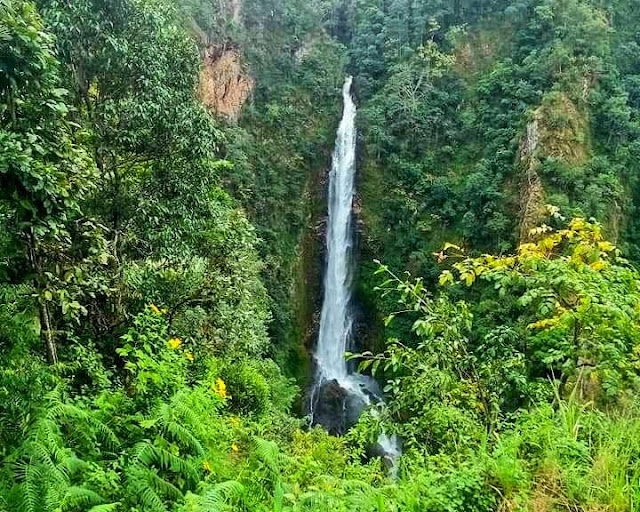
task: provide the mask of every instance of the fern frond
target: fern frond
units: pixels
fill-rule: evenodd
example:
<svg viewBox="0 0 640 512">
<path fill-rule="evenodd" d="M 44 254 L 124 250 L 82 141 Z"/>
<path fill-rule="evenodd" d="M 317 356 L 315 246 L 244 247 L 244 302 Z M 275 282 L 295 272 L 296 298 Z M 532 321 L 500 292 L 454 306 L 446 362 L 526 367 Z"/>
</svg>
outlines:
<svg viewBox="0 0 640 512">
<path fill-rule="evenodd" d="M 77 449 L 100 451 L 96 439 L 97 431 L 105 432 L 106 438 L 108 429 L 96 426 L 91 414 L 80 407 L 62 401 L 60 393 L 56 389 L 46 396 L 46 410 L 31 426 L 24 441 L 12 457 L 16 484 L 9 490 L 11 498 L 9 502 L 21 512 L 46 512 L 80 508 L 85 510 L 104 501 L 97 493 L 83 487 L 71 485 L 72 477 L 86 467 L 87 463 L 79 458 L 69 444 L 75 439 L 82 440 L 85 444 Z"/>
<path fill-rule="evenodd" d="M 28 457 L 28 462 L 19 463 L 15 466 L 19 477 L 21 473 L 20 469 L 29 466 L 33 471 L 38 470 L 40 480 L 52 480 L 60 485 L 67 485 L 69 481 L 69 477 L 64 468 L 56 464 L 46 447 L 40 443 L 36 442 L 27 442 L 24 447 L 24 452 Z M 21 474 L 26 474 L 23 470 Z"/>
<path fill-rule="evenodd" d="M 62 401 L 59 391 L 55 390 L 46 396 L 47 411 L 43 419 L 43 426 L 49 425 L 48 430 L 53 432 L 54 426 L 59 436 L 60 433 L 59 425 L 67 425 L 73 438 L 83 441 L 88 448 L 98 449 L 96 445 L 98 438 L 102 440 L 108 448 L 114 448 L 119 446 L 119 442 L 114 432 L 104 423 L 94 416 L 93 411 L 77 406 L 72 403 Z M 51 439 L 51 434 L 47 436 Z"/>
<path fill-rule="evenodd" d="M 51 480 L 60 485 L 68 485 L 70 479 L 68 469 L 65 464 L 72 455 L 70 451 L 54 447 L 50 450 L 41 444 L 36 442 L 31 442 L 28 446 L 29 451 L 35 456 L 38 464 L 42 465 L 46 472 L 46 478 Z"/>
<path fill-rule="evenodd" d="M 28 433 L 28 439 L 42 443 L 50 449 L 54 447 L 63 445 L 62 435 L 58 424 L 56 421 L 45 418 L 41 418 Z"/>
<path fill-rule="evenodd" d="M 56 420 L 59 422 L 72 422 L 77 420 L 88 421 L 89 419 L 89 413 L 84 409 L 67 402 L 62 401 L 59 395 L 49 395 L 47 401 L 47 409 L 46 418 L 50 420 Z"/>
<path fill-rule="evenodd" d="M 198 467 L 192 462 L 180 457 L 165 449 L 156 447 L 152 447 L 154 452 L 154 458 L 156 463 L 163 469 L 172 471 L 172 472 L 180 474 L 192 484 L 195 484 L 199 479 Z"/>
<path fill-rule="evenodd" d="M 134 496 L 144 508 L 145 512 L 166 512 L 167 508 L 161 498 L 150 484 L 148 477 L 149 470 L 140 466 L 129 469 L 127 476 L 128 489 L 133 498 Z"/>
<path fill-rule="evenodd" d="M 240 496 L 244 489 L 244 487 L 238 481 L 227 481 L 218 484 L 204 494 L 199 503 L 201 512 L 221 512 L 225 504 L 232 499 Z"/>
<path fill-rule="evenodd" d="M 183 420 L 183 423 L 196 427 L 200 425 L 201 419 L 193 409 L 185 402 L 185 394 L 181 392 L 173 396 L 171 400 L 171 408 L 176 415 Z"/>
<path fill-rule="evenodd" d="M 139 479 L 145 480 L 149 485 L 152 488 L 159 494 L 167 498 L 176 500 L 182 498 L 183 496 L 182 492 L 174 485 L 169 482 L 158 475 L 156 470 L 148 468 L 138 467 L 134 469 L 133 474 Z"/>
<path fill-rule="evenodd" d="M 155 459 L 162 469 L 170 470 L 174 472 L 181 472 L 184 466 L 184 460 L 178 456 L 167 450 L 163 448 L 153 447 L 155 454 Z"/>
<path fill-rule="evenodd" d="M 132 450 L 132 458 L 136 461 L 144 465 L 149 465 L 153 463 L 155 459 L 155 450 L 153 446 L 149 441 L 141 441 L 136 444 Z"/>
<path fill-rule="evenodd" d="M 99 504 L 104 501 L 104 498 L 97 493 L 89 489 L 77 486 L 71 486 L 66 488 L 64 495 L 63 502 L 67 505 L 74 507 L 80 507 L 85 508 L 94 505 Z"/>
<path fill-rule="evenodd" d="M 51 511 L 51 512 L 60 510 L 63 505 L 68 485 L 60 485 L 53 482 L 43 482 L 43 491 L 45 507 L 43 507 L 43 511 Z"/>
<path fill-rule="evenodd" d="M 120 446 L 120 442 L 116 435 L 111 428 L 101 421 L 94 418 L 92 422 L 95 426 L 100 438 L 101 438 L 107 448 L 115 449 Z"/>
<path fill-rule="evenodd" d="M 39 485 L 43 480 L 41 471 L 39 469 L 35 464 L 32 457 L 30 460 L 20 467 L 20 470 L 15 472 L 21 477 L 23 482 L 19 493 L 22 503 L 21 509 L 27 512 L 39 512 L 39 504 L 41 496 Z"/>
<path fill-rule="evenodd" d="M 87 512 L 113 512 L 119 507 L 121 503 L 120 502 L 116 502 L 114 503 L 97 505 L 88 510 Z"/>
<path fill-rule="evenodd" d="M 189 448 L 200 457 L 204 456 L 205 452 L 199 440 L 184 426 L 174 421 L 170 421 L 165 424 L 166 431 L 169 433 L 174 440 Z"/>
<path fill-rule="evenodd" d="M 161 499 L 153 489 L 146 487 L 141 491 L 138 495 L 145 510 L 149 512 L 165 512 L 168 510 Z"/>
<path fill-rule="evenodd" d="M 200 442 L 191 430 L 186 426 L 197 427 L 199 424 L 199 419 L 184 401 L 184 397 L 183 393 L 178 393 L 172 398 L 170 403 L 162 403 L 157 409 L 155 416 L 148 419 L 159 422 L 165 434 L 167 434 L 175 441 L 194 452 L 200 457 L 204 456 L 204 450 Z"/>
<path fill-rule="evenodd" d="M 16 479 L 20 483 L 17 490 L 19 496 L 19 500 L 22 505 L 20 509 L 29 512 L 42 512 L 56 509 L 63 500 L 65 492 L 69 485 L 68 475 L 51 461 L 49 456 L 42 456 L 33 455 L 14 464 L 14 472 Z"/>
<path fill-rule="evenodd" d="M 271 471 L 274 474 L 279 474 L 281 470 L 281 464 L 284 460 L 284 456 L 282 455 L 278 446 L 275 442 L 257 438 L 255 441 L 256 449 L 256 454 Z"/>
</svg>

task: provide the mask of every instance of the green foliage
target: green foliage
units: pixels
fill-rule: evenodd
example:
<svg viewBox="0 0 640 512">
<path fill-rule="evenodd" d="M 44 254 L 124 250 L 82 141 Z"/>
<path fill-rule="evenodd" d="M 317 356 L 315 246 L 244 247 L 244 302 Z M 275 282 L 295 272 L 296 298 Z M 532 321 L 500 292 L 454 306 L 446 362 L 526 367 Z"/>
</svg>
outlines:
<svg viewBox="0 0 640 512">
<path fill-rule="evenodd" d="M 9 492 L 9 504 L 17 510 L 39 511 L 57 510 L 61 505 L 69 510 L 104 503 L 104 498 L 90 488 L 74 485 L 78 477 L 90 471 L 89 464 L 76 456 L 76 450 L 88 456 L 94 455 L 100 451 L 95 448 L 101 445 L 105 451 L 116 449 L 119 442 L 109 427 L 95 418 L 85 409 L 63 401 L 56 391 L 46 397 L 44 404 L 45 410 L 30 428 L 25 440 L 9 460 L 13 460 L 15 483 Z"/>
<path fill-rule="evenodd" d="M 143 397 L 157 397 L 158 392 L 171 394 L 184 386 L 185 365 L 188 361 L 180 348 L 182 341 L 176 337 L 169 340 L 167 334 L 167 326 L 161 312 L 154 312 L 150 307 L 134 319 L 133 325 L 123 337 L 124 345 L 116 351 L 124 360 L 124 369 L 130 374 L 127 383 L 131 389 L 131 393 L 139 394 Z"/>
<path fill-rule="evenodd" d="M 532 181 L 527 176 L 527 169 L 534 169 L 540 179 L 538 193 L 567 211 L 599 219 L 621 245 L 633 240 L 635 229 L 621 219 L 633 219 L 631 212 L 635 187 L 638 117 L 624 84 L 634 82 L 626 53 L 637 40 L 621 28 L 629 26 L 617 13 L 627 13 L 624 2 L 603 3 L 578 0 L 519 2 L 413 2 L 399 0 L 382 5 L 371 2 L 357 2 L 353 16 L 354 32 L 350 47 L 361 83 L 363 148 L 363 216 L 367 224 L 365 257 L 382 259 L 397 271 L 407 269 L 431 280 L 437 275 L 429 255 L 447 239 L 472 245 L 474 249 L 495 252 L 517 246 L 518 228 L 526 216 Z M 534 118 L 539 134 L 529 140 Z M 426 47 L 437 60 L 421 58 Z M 366 275 L 361 278 L 363 287 L 374 287 Z M 525 154 L 528 139 L 535 147 L 531 155 Z M 379 301 L 380 315 L 391 312 Z M 437 79 L 428 79 L 438 69 Z"/>
<path fill-rule="evenodd" d="M 570 506 L 588 508 L 608 507 L 613 510 L 633 510 L 638 493 L 638 473 L 631 460 L 638 452 L 637 443 L 631 432 L 638 420 L 633 408 L 612 416 L 608 416 L 586 405 L 571 402 L 559 402 L 558 407 L 542 406 L 523 414 L 513 429 L 500 439 L 493 451 L 490 471 L 496 483 L 504 489 L 504 498 L 508 502 L 521 507 L 542 498 L 551 506 Z"/>
<path fill-rule="evenodd" d="M 623 249 L 635 247 L 639 99 L 637 9 L 627 0 L 440 1 L 360 0 L 354 2 L 154 0 L 0 0 L 0 511 L 105 512 L 132 511 L 371 512 L 535 510 L 634 511 L 640 498 L 638 275 L 607 236 Z M 301 345 L 310 340 L 319 279 L 323 179 L 339 113 L 339 89 L 347 69 L 355 75 L 361 137 L 362 253 L 389 262 L 371 278 L 371 265 L 361 265 L 358 287 L 370 318 L 391 314 L 376 329 L 390 339 L 382 351 L 360 353 L 360 368 L 382 380 L 387 400 L 369 409 L 346 437 L 336 438 L 291 414 L 301 394 L 290 375 L 302 382 L 307 372 Z M 238 119 L 216 119 L 196 98 L 203 46 L 238 54 L 255 86 Z M 549 224 L 528 232 L 527 204 L 546 197 L 577 217 L 566 226 L 556 210 Z M 400 435 L 404 454 L 389 471 L 372 447 L 382 431 Z M 392 270 L 407 268 L 424 277 L 413 281 Z M 449 238 L 459 245 L 447 244 L 435 262 L 431 256 Z"/>
<path fill-rule="evenodd" d="M 84 335 L 99 335 L 98 347 L 122 335 L 119 326 L 147 304 L 155 302 L 169 309 L 170 323 L 207 351 L 244 350 L 259 354 L 267 344 L 265 324 L 269 321 L 267 296 L 260 279 L 261 264 L 258 259 L 256 234 L 235 202 L 220 188 L 223 175 L 232 165 L 219 157 L 224 136 L 214 119 L 194 97 L 199 67 L 198 47 L 184 28 L 184 21 L 173 2 L 82 2 L 66 3 L 44 1 L 40 3 L 45 20 L 56 35 L 58 53 L 65 69 L 74 120 L 84 128 L 82 143 L 99 173 L 93 193 L 85 197 L 83 207 L 101 221 L 93 226 L 106 236 L 96 258 L 104 265 L 92 273 L 94 287 L 81 311 L 89 317 L 82 330 Z M 83 305 L 72 301 L 71 306 Z"/>
<path fill-rule="evenodd" d="M 285 412 L 289 410 L 294 397 L 292 382 L 282 376 L 278 367 L 271 361 L 257 361 L 252 359 L 226 361 L 221 369 L 221 373 L 229 388 L 235 390 L 231 395 L 230 406 L 236 411 L 243 414 L 274 415 L 279 411 Z"/>
<path fill-rule="evenodd" d="M 58 357 L 55 336 L 58 318 L 78 321 L 80 316 L 87 315 L 86 294 L 94 294 L 105 286 L 84 277 L 85 273 L 93 271 L 101 264 L 104 247 L 101 226 L 81 215 L 81 204 L 95 188 L 96 179 L 95 168 L 85 149 L 75 143 L 66 100 L 67 90 L 61 87 L 60 68 L 54 56 L 53 37 L 43 30 L 42 23 L 33 5 L 28 2 L 3 2 L 0 6 L 0 23 L 3 29 L 2 75 L 0 79 L 0 130 L 2 195 L 0 199 L 7 214 L 5 224 L 12 236 L 7 255 L 12 264 L 9 279 L 17 284 L 28 283 L 33 286 L 33 308 L 39 310 L 40 324 L 50 361 L 56 362 Z"/>
<path fill-rule="evenodd" d="M 521 308 L 523 314 L 517 320 L 518 329 L 530 331 L 527 342 L 527 361 L 540 373 L 552 371 L 565 383 L 569 383 L 581 392 L 597 400 L 601 392 L 608 399 L 616 397 L 626 390 L 638 388 L 639 382 L 633 356 L 636 351 L 638 320 L 636 308 L 639 277 L 636 270 L 616 254 L 614 245 L 603 239 L 600 226 L 576 217 L 570 222 L 567 229 L 554 230 L 546 225 L 532 230 L 533 241 L 521 244 L 515 256 L 467 258 L 452 265 L 457 279 L 469 286 L 477 280 L 486 281 L 496 294 Z M 445 270 L 441 278 L 442 283 L 452 280 L 454 275 Z"/>
<path fill-rule="evenodd" d="M 385 389 L 391 398 L 387 413 L 394 419 L 403 418 L 398 431 L 403 436 L 405 448 L 436 453 L 456 447 L 461 450 L 470 443 L 478 442 L 483 433 L 479 425 L 483 413 L 488 413 L 487 392 L 481 382 L 475 358 L 471 357 L 468 339 L 472 318 L 465 303 L 453 303 L 446 297 L 431 298 L 420 279 L 414 283 L 405 282 L 383 266 L 379 272 L 388 274 L 389 278 L 381 286 L 385 293 L 398 293 L 402 311 L 415 317 L 411 329 L 417 339 L 416 346 L 408 346 L 396 339 L 389 339 L 386 352 L 376 355 L 365 353 L 360 355 L 365 358 L 360 364 L 360 369 L 365 370 L 370 367 L 374 374 L 381 373 L 389 376 Z M 386 319 L 387 324 L 393 321 L 393 315 Z"/>
<path fill-rule="evenodd" d="M 401 310 L 385 319 L 388 327 L 397 316 L 411 319 L 411 331 L 405 339 L 390 338 L 384 353 L 360 353 L 360 368 L 385 378 L 388 402 L 377 415 L 367 415 L 350 436 L 370 442 L 383 430 L 400 432 L 404 442 L 403 469 L 408 474 L 441 463 L 427 487 L 431 491 L 420 494 L 422 503 L 434 493 L 433 509 L 438 509 L 438 480 L 464 487 L 447 491 L 449 496 L 458 494 L 461 509 L 493 510 L 496 504 L 524 511 L 542 500 L 552 506 L 633 510 L 639 477 L 632 460 L 638 450 L 630 430 L 638 420 L 637 309 L 639 276 L 614 246 L 603 238 L 601 226 L 578 217 L 567 223 L 552 207 L 553 222 L 567 227 L 553 228 L 547 225 L 532 229 L 529 242 L 521 244 L 515 255 L 467 257 L 457 245 L 449 244 L 437 255 L 440 262 L 452 261 L 451 268 L 443 271 L 439 283 L 449 286 L 449 294 L 466 297 L 470 302 L 453 302 L 446 294 L 431 295 L 420 278 L 414 281 L 399 277 L 382 265 L 377 272 L 387 277 L 379 287 L 383 294 L 396 296 Z M 505 303 L 502 314 L 477 321 L 472 313 L 482 312 L 485 304 Z M 445 476 L 452 466 L 464 483 L 447 480 Z"/>
</svg>

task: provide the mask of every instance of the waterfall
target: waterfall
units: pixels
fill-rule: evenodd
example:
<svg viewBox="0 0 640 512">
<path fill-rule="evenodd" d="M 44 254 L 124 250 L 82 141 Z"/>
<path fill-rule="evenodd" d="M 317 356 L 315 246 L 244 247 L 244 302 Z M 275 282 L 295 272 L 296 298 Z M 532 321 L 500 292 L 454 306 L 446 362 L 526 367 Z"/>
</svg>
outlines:
<svg viewBox="0 0 640 512">
<path fill-rule="evenodd" d="M 355 192 L 356 152 L 356 107 L 351 93 L 352 77 L 347 77 L 342 89 L 343 103 L 343 115 L 338 128 L 329 179 L 328 200 L 328 220 L 326 237 L 327 261 L 324 282 L 324 296 L 321 313 L 319 335 L 315 353 L 316 373 L 311 399 L 312 423 L 324 425 L 332 433 L 342 433 L 357 420 L 360 413 L 368 406 L 381 401 L 382 394 L 375 381 L 366 376 L 350 372 L 344 354 L 350 347 L 353 335 L 352 282 L 354 263 L 352 251 L 354 246 L 353 213 L 352 209 Z M 393 462 L 399 453 L 399 446 L 396 437 L 383 435 L 379 437 L 377 451 Z"/>
<path fill-rule="evenodd" d="M 324 298 L 321 315 L 319 336 L 316 352 L 316 360 L 322 379 L 343 382 L 348 375 L 344 354 L 348 348 L 352 332 L 353 322 L 350 307 L 353 263 L 351 256 L 354 235 L 352 228 L 352 206 L 355 190 L 355 171 L 356 131 L 355 124 L 356 108 L 350 91 L 352 78 L 348 76 L 343 87 L 344 112 L 338 129 L 329 178 L 328 205 L 328 222 L 326 238 L 327 254 L 327 264 L 324 283 Z"/>
</svg>

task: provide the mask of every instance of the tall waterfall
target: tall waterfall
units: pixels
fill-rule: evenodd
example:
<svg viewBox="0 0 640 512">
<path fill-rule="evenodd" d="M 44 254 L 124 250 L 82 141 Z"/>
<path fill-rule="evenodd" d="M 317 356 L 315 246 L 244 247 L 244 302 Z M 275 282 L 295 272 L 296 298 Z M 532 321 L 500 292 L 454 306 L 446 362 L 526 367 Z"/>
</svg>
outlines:
<svg viewBox="0 0 640 512">
<path fill-rule="evenodd" d="M 353 216 L 352 208 L 355 191 L 356 153 L 356 107 L 351 94 L 352 77 L 348 77 L 343 86 L 343 114 L 337 133 L 329 180 L 328 203 L 328 222 L 326 238 L 327 262 L 324 284 L 324 297 L 321 314 L 319 336 L 315 353 L 316 375 L 311 398 L 311 411 L 313 423 L 321 424 L 334 433 L 342 433 L 357 420 L 360 413 L 368 406 L 381 400 L 382 393 L 374 380 L 366 376 L 350 372 L 344 354 L 351 347 L 354 319 L 351 305 L 354 262 L 352 251 L 354 245 Z M 398 439 L 382 434 L 378 440 L 377 452 L 393 461 L 399 453 Z"/>
<path fill-rule="evenodd" d="M 351 297 L 353 232 L 352 227 L 352 206 L 355 189 L 355 175 L 356 129 L 355 124 L 356 108 L 351 93 L 352 77 L 347 77 L 342 90 L 344 105 L 343 116 L 338 129 L 329 180 L 328 203 L 328 222 L 326 239 L 327 251 L 327 265 L 324 283 L 324 298 L 321 315 L 319 336 L 316 352 L 316 359 L 321 379 L 329 381 L 335 379 L 341 384 L 348 377 L 347 366 L 344 356 L 350 341 L 353 323 L 350 306 Z"/>
</svg>

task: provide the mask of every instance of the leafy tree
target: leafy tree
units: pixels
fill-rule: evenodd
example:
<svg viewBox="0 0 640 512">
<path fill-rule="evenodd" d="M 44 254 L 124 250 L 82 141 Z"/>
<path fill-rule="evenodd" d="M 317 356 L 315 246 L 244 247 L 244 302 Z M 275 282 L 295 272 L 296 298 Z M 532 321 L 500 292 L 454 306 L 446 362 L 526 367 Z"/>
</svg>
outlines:
<svg viewBox="0 0 640 512">
<path fill-rule="evenodd" d="M 83 303 L 85 294 L 98 292 L 104 285 L 92 282 L 84 276 L 101 263 L 105 263 L 104 243 L 101 226 L 83 216 L 80 207 L 83 200 L 94 190 L 96 182 L 95 167 L 85 151 L 76 142 L 68 116 L 67 91 L 61 87 L 59 65 L 54 56 L 52 36 L 43 30 L 42 23 L 32 4 L 28 2 L 3 2 L 0 8 L 3 38 L 1 97 L 1 130 L 2 158 L 0 165 L 2 184 L 2 200 L 8 213 L 5 224 L 15 235 L 12 251 L 15 264 L 14 282 L 32 283 L 39 314 L 39 323 L 50 362 L 57 362 L 56 332 L 62 316 L 75 320 L 87 311 Z"/>
<path fill-rule="evenodd" d="M 571 221 L 566 229 L 555 230 L 546 225 L 532 230 L 532 241 L 521 244 L 516 255 L 467 258 L 453 264 L 452 271 L 444 271 L 439 282 L 446 283 L 456 280 L 470 286 L 478 280 L 487 281 L 499 296 L 506 297 L 522 308 L 522 321 L 530 333 L 527 342 L 528 358 L 536 373 L 543 374 L 546 369 L 556 372 L 556 376 L 565 384 L 571 380 L 573 385 L 567 390 L 597 397 L 601 388 L 605 398 L 614 398 L 625 390 L 637 388 L 639 382 L 633 354 L 638 350 L 636 346 L 638 319 L 634 307 L 638 292 L 638 273 L 618 254 L 614 245 L 604 239 L 600 226 L 577 217 Z"/>
</svg>

